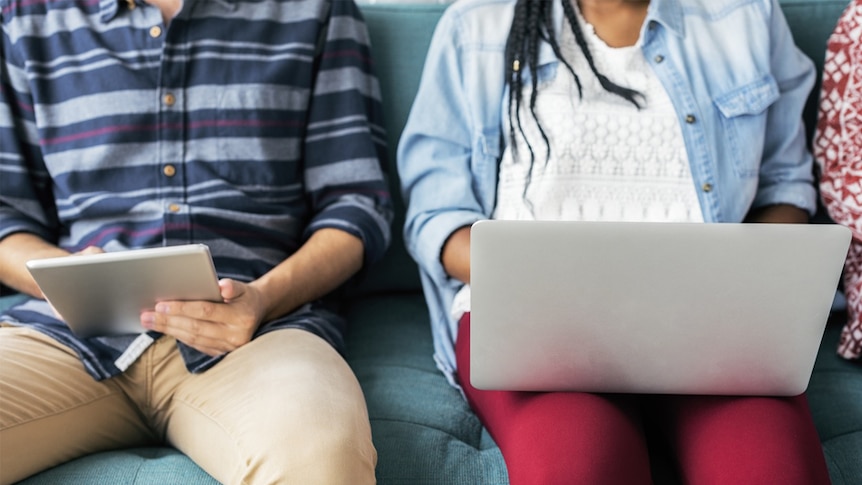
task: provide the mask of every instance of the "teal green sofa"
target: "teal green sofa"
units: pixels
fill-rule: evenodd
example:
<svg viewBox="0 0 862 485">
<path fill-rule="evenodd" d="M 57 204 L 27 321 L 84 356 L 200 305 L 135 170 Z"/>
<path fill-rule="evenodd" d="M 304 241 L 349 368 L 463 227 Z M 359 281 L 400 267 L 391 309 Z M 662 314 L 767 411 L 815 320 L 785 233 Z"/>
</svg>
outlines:
<svg viewBox="0 0 862 485">
<path fill-rule="evenodd" d="M 462 399 L 435 368 L 427 314 L 415 266 L 403 247 L 399 232 L 403 221 L 403 201 L 398 197 L 394 244 L 388 255 L 353 292 L 345 311 L 349 319 L 348 361 L 357 374 L 367 398 L 375 445 L 379 454 L 377 474 L 380 485 L 500 485 L 508 483 L 505 466 L 498 448 Z M 386 111 L 390 148 L 389 168 L 393 194 L 399 193 L 393 154 L 416 88 L 433 27 L 446 5 L 442 4 L 375 4 L 362 6 L 370 30 Z M 833 353 L 841 313 L 835 313 L 835 323 L 829 326 L 809 389 L 809 397 L 835 484 L 862 484 L 862 366 L 841 361 Z M 105 452 L 87 456 L 45 471 L 20 483 L 24 485 L 53 484 L 167 484 L 200 485 L 217 483 L 181 453 L 169 447 L 151 447 Z M 825 51 L 825 42 L 846 2 L 842 0 L 781 0 L 800 47 L 820 65 Z M 654 470 L 656 483 L 676 483 L 672 462 L 656 453 Z M 806 115 L 813 128 L 815 93 Z M 0 305 L 12 303 L 7 296 Z"/>
</svg>

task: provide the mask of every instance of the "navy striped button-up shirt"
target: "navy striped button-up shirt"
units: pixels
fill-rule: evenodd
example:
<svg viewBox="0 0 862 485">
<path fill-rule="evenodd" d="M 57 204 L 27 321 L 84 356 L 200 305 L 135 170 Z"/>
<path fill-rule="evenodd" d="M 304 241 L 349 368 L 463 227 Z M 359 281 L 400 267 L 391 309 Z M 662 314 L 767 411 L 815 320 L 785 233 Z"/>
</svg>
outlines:
<svg viewBox="0 0 862 485">
<path fill-rule="evenodd" d="M 201 242 L 210 246 L 219 275 L 251 282 L 290 255 L 318 228 L 339 228 L 362 239 L 368 263 L 380 257 L 388 245 L 391 204 L 380 162 L 385 155 L 379 87 L 372 72 L 367 32 L 357 7 L 348 0 L 186 0 L 177 16 L 165 25 L 160 10 L 139 0 L 0 0 L 3 33 L 0 69 L 0 239 L 16 232 L 31 232 L 74 252 L 94 244 L 108 251 Z M 30 300 L 8 312 L 1 320 L 33 326 L 75 349 L 94 378 L 107 378 L 123 370 L 114 364 L 135 336 L 78 339 L 54 317 L 44 301 Z M 320 304 L 312 303 L 279 320 L 262 324 L 257 334 L 284 327 L 305 327 L 340 349 L 343 322 Z M 189 371 L 201 371 L 218 361 L 180 344 Z"/>
</svg>

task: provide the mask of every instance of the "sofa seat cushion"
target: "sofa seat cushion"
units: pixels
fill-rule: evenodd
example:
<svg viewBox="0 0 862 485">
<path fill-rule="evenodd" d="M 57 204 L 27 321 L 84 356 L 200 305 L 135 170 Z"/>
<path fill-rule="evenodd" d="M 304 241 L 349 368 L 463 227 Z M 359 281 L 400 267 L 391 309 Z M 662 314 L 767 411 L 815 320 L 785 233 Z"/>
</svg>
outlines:
<svg viewBox="0 0 862 485">
<path fill-rule="evenodd" d="M 218 485 L 218 482 L 199 467 L 189 458 L 173 448 L 163 447 L 148 447 L 104 452 L 86 456 L 51 469 L 46 470 L 19 483 L 19 485 L 83 485 L 104 484 L 127 485 L 157 485 L 172 484 L 195 485 Z"/>
<path fill-rule="evenodd" d="M 862 448 L 862 362 L 853 362 L 843 359 L 836 354 L 837 343 L 846 314 L 841 313 L 833 315 L 832 322 L 827 326 L 807 392 L 808 398 L 815 424 L 818 430 L 832 481 L 834 485 L 857 484 L 862 476 L 862 460 L 859 455 Z"/>
<path fill-rule="evenodd" d="M 380 484 L 405 485 L 419 485 L 508 484 L 505 463 L 499 450 L 461 396 L 437 369 L 432 358 L 433 352 L 426 306 L 420 292 L 398 295 L 366 297 L 354 302 L 348 309 L 347 317 L 350 324 L 347 341 L 348 362 L 357 374 L 368 404 L 373 438 L 378 451 L 377 477 Z"/>
</svg>

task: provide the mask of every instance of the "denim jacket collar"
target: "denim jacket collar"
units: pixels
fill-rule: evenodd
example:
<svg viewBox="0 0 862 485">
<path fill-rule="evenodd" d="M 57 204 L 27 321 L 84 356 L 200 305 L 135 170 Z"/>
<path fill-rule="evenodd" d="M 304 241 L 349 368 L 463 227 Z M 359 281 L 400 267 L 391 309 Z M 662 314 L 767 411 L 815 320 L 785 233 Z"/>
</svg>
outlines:
<svg viewBox="0 0 862 485">
<path fill-rule="evenodd" d="M 682 7 L 678 0 L 652 0 L 648 12 L 646 20 L 644 24 L 644 28 L 648 28 L 654 22 L 660 24 L 668 30 L 682 38 L 685 34 Z"/>
</svg>

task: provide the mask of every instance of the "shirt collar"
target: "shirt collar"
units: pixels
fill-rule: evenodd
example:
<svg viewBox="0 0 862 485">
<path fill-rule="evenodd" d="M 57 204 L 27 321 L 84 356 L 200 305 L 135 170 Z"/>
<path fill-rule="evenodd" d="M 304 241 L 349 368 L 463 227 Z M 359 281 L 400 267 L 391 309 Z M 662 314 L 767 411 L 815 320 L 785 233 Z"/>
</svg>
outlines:
<svg viewBox="0 0 862 485">
<path fill-rule="evenodd" d="M 101 19 L 104 22 L 108 22 L 115 18 L 118 14 L 121 6 L 125 7 L 131 1 L 137 6 L 143 6 L 147 3 L 143 0 L 99 0 L 99 4 Z M 230 0 L 205 0 L 219 4 L 229 11 L 233 11 L 237 9 L 237 4 Z M 194 0 L 183 0 L 188 3 Z"/>
</svg>

